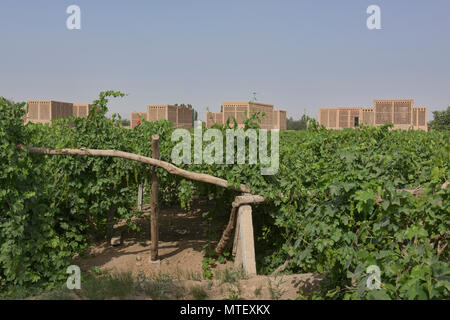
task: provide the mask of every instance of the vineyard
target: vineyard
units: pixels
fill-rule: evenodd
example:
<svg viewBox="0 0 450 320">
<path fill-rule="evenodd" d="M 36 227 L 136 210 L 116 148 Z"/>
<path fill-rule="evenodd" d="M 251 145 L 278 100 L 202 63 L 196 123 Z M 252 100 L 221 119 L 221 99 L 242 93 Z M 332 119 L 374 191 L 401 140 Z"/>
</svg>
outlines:
<svg viewBox="0 0 450 320">
<path fill-rule="evenodd" d="M 231 187 L 245 185 L 253 194 L 263 196 L 266 202 L 252 206 L 258 274 L 269 274 L 283 265 L 285 273 L 325 273 L 321 288 L 307 297 L 313 299 L 449 299 L 450 269 L 448 243 L 450 239 L 450 189 L 447 182 L 450 178 L 450 131 L 390 130 L 389 126 L 339 130 L 326 130 L 312 121 L 307 131 L 280 131 L 279 170 L 275 176 L 261 176 L 261 165 L 179 164 L 180 168 L 225 179 Z M 115 221 L 126 219 L 133 228 L 131 218 L 139 214 L 134 210 L 139 184 L 149 185 L 153 167 L 139 162 L 113 157 L 58 156 L 35 154 L 20 146 L 51 148 L 118 150 L 152 158 L 152 135 L 159 135 L 160 159 L 171 163 L 171 153 L 176 142 L 171 141 L 172 125 L 167 121 L 143 122 L 132 130 L 121 127 L 120 117 L 106 118 L 108 97 L 122 97 L 121 92 L 101 92 L 88 117 L 55 120 L 51 126 L 31 123 L 24 125 L 25 103 L 14 103 L 0 98 L 0 295 L 7 295 L 18 287 L 35 287 L 50 289 L 67 280 L 66 270 L 75 254 L 82 253 L 94 239 L 106 237 L 109 214 L 113 213 Z M 241 193 L 232 189 L 183 178 L 157 167 L 161 193 L 159 201 L 161 206 L 177 204 L 189 209 L 195 199 L 208 198 L 229 215 L 233 199 Z M 382 287 L 377 290 L 366 290 L 368 266 L 379 266 Z M 249 118 L 245 128 L 256 128 L 259 119 Z M 228 127 L 215 125 L 222 131 Z"/>
</svg>

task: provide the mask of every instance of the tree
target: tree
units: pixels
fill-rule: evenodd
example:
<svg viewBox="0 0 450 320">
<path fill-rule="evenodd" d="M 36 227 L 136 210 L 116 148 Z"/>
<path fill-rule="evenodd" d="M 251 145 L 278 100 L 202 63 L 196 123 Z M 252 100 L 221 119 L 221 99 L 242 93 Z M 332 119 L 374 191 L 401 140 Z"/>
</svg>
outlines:
<svg viewBox="0 0 450 320">
<path fill-rule="evenodd" d="M 309 118 L 308 116 L 304 114 L 299 120 L 295 120 L 291 117 L 290 116 L 287 120 L 287 130 L 306 130 L 308 126 L 308 122 Z"/>
<path fill-rule="evenodd" d="M 438 130 L 450 130 L 450 106 L 446 109 L 448 110 L 438 111 L 433 111 L 434 120 L 433 120 L 429 122 L 429 126 L 433 129 Z"/>
<path fill-rule="evenodd" d="M 130 120 L 126 119 L 121 119 L 121 122 L 122 126 L 129 126 L 130 124 Z"/>
<path fill-rule="evenodd" d="M 124 126 L 129 126 L 130 124 L 130 120 L 125 118 L 121 118 L 121 116 L 117 114 L 115 114 L 111 116 L 113 117 L 105 117 L 109 120 L 111 120 L 115 121 L 116 125 L 122 124 L 120 125 Z"/>
</svg>

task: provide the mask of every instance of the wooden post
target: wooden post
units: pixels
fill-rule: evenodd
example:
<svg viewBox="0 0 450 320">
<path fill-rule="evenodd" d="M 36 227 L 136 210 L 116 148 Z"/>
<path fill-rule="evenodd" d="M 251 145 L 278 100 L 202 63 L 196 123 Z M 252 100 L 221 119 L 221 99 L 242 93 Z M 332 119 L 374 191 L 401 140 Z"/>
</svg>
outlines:
<svg viewBox="0 0 450 320">
<path fill-rule="evenodd" d="M 237 224 L 238 226 L 236 229 L 237 235 L 235 238 L 237 242 L 235 245 L 236 249 L 235 263 L 235 267 L 242 267 L 248 276 L 253 276 L 257 274 L 256 269 L 253 228 L 252 217 L 252 207 L 248 205 L 244 205 L 239 207 Z"/>
<path fill-rule="evenodd" d="M 159 190 L 159 181 L 158 177 L 156 173 L 156 168 L 153 168 L 151 180 L 151 205 L 150 209 L 151 217 L 151 261 L 158 261 L 158 252 L 159 230 L 158 222 L 159 208 L 158 204 Z M 152 158 L 159 160 L 160 156 L 159 147 L 159 135 L 152 135 Z"/>
<path fill-rule="evenodd" d="M 143 184 L 140 184 L 138 190 L 138 202 L 137 206 L 139 211 L 142 211 L 143 192 Z"/>
<path fill-rule="evenodd" d="M 114 217 L 114 211 L 115 211 L 113 207 L 110 207 L 110 208 L 107 214 L 107 243 L 111 244 L 111 241 L 113 237 Z"/>
<path fill-rule="evenodd" d="M 235 231 L 233 244 L 232 255 L 234 257 L 236 257 L 237 253 L 238 240 L 239 234 L 240 225 L 239 224 L 239 219 L 236 219 Z"/>
</svg>

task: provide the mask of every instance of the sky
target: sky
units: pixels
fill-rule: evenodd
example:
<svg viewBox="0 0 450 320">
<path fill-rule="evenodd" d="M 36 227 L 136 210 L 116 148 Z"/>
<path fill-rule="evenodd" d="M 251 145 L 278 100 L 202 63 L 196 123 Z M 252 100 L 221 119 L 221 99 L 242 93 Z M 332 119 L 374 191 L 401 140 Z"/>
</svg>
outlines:
<svg viewBox="0 0 450 320">
<path fill-rule="evenodd" d="M 415 106 L 428 106 L 429 111 L 444 110 L 450 103 L 450 1 L 446 0 L 303 0 L 131 0 L 127 1 L 99 0 L 41 0 L 37 1 L 0 0 L 0 95 L 15 101 L 38 99 L 90 104 L 103 90 L 120 90 L 128 95 L 123 98 L 111 100 L 110 113 L 119 113 L 127 119 L 135 111 L 144 112 L 148 104 L 192 104 L 199 113 L 199 119 L 205 120 L 206 111 L 219 111 L 222 101 L 249 101 L 255 92 L 258 101 L 275 105 L 276 109 L 286 110 L 288 117 L 300 118 L 303 113 L 316 118 L 319 107 L 359 106 L 371 107 L 374 99 L 415 99 Z M 70 30 L 66 28 L 67 7 L 73 4 L 81 8 L 81 30 Z M 366 11 L 369 5 L 378 5 L 381 10 L 381 30 L 368 30 L 366 23 L 369 16 Z"/>
</svg>

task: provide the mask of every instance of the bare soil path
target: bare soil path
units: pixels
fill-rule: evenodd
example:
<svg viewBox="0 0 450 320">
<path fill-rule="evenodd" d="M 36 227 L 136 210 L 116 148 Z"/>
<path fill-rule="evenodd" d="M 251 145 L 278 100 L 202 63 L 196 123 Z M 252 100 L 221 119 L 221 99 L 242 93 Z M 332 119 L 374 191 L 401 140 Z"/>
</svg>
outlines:
<svg viewBox="0 0 450 320">
<path fill-rule="evenodd" d="M 204 257 L 202 250 L 207 241 L 207 228 L 202 217 L 203 212 L 211 210 L 211 205 L 196 203 L 189 212 L 176 207 L 162 209 L 160 213 L 160 220 L 159 264 L 150 263 L 150 224 L 147 216 L 133 219 L 140 231 L 134 231 L 122 222 L 115 227 L 123 232 L 123 243 L 118 246 L 111 246 L 105 242 L 98 243 L 90 247 L 87 254 L 82 257 L 76 257 L 73 262 L 83 270 L 107 270 L 111 273 L 130 273 L 136 277 L 144 276 L 149 278 L 162 275 L 169 276 L 178 287 L 182 287 L 185 293 L 183 298 L 190 299 L 199 298 L 192 292 L 200 290 L 205 293 L 205 297 L 209 299 L 222 299 L 227 298 L 242 299 L 296 299 L 299 295 L 299 289 L 309 292 L 317 286 L 322 277 L 314 274 L 304 274 L 277 276 L 257 276 L 249 279 L 235 269 L 232 260 L 222 264 L 217 263 L 213 270 L 214 276 L 212 280 L 202 280 L 202 261 Z M 226 221 L 222 221 L 225 229 Z"/>
</svg>

